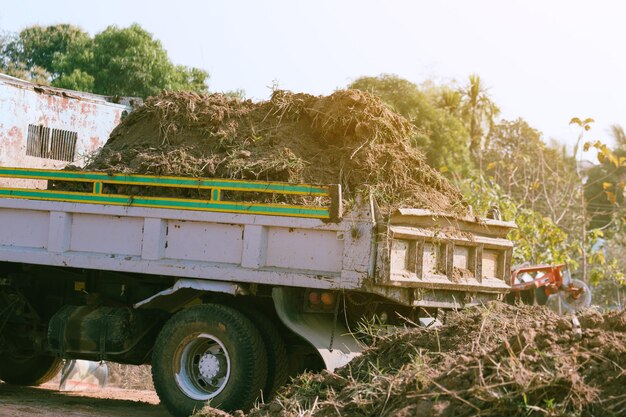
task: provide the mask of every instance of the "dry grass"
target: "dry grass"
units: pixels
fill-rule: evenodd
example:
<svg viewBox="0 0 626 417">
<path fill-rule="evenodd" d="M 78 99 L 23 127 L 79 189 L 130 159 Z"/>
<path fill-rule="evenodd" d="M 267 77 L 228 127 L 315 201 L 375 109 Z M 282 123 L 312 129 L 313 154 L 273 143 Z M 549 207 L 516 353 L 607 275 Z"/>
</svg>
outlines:
<svg viewBox="0 0 626 417">
<path fill-rule="evenodd" d="M 111 362 L 107 362 L 107 366 L 109 371 L 108 385 L 106 386 L 125 389 L 148 390 L 155 390 L 152 382 L 151 367 L 148 365 L 135 366 L 137 365 L 124 365 Z M 58 385 L 61 381 L 61 371 L 51 382 Z"/>
<path fill-rule="evenodd" d="M 155 390 L 152 381 L 151 366 L 147 365 L 126 365 L 108 362 L 109 376 L 109 386 L 126 389 L 145 390 Z"/>
</svg>

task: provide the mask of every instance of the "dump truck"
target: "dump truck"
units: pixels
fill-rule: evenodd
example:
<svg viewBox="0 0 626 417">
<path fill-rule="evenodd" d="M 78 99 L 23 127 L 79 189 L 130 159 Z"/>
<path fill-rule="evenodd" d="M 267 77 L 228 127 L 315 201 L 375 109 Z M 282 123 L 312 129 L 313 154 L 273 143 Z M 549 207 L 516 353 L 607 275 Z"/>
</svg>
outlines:
<svg viewBox="0 0 626 417">
<path fill-rule="evenodd" d="M 511 242 L 505 238 L 513 223 L 413 208 L 398 209 L 382 218 L 371 196 L 361 196 L 344 208 L 341 186 L 199 178 L 173 177 L 0 167 L 1 178 L 81 185 L 41 189 L 0 187 L 0 379 L 9 384 L 36 385 L 53 378 L 67 358 L 152 365 L 154 386 L 162 402 L 174 416 L 187 416 L 207 403 L 225 410 L 247 409 L 259 398 L 266 399 L 294 373 L 303 370 L 334 369 L 347 363 L 366 348 L 356 335 L 359 324 L 371 322 L 396 325 L 436 316 L 441 311 L 477 305 L 504 297 L 510 287 Z M 142 189 L 197 190 L 203 198 L 157 196 Z M 301 204 L 271 203 L 257 196 L 303 196 Z"/>
</svg>

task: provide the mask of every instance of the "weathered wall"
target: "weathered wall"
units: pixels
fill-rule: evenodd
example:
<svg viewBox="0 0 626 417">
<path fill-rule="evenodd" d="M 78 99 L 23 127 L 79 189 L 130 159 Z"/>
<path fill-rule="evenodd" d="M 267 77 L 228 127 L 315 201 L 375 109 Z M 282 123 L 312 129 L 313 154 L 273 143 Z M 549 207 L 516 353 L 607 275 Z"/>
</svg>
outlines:
<svg viewBox="0 0 626 417">
<path fill-rule="evenodd" d="M 71 162 L 27 155 L 27 147 L 28 125 L 45 126 L 49 128 L 77 132 L 76 150 L 73 165 L 84 165 L 86 158 L 105 143 L 112 129 L 120 122 L 124 111 L 129 112 L 132 107 L 108 102 L 104 97 L 60 89 L 42 87 L 9 77 L 0 74 L 0 166 L 27 167 L 33 168 L 60 169 Z M 40 182 L 11 180 L 13 186 L 31 186 Z M 7 186 L 9 179 L 0 179 L 0 186 Z"/>
</svg>

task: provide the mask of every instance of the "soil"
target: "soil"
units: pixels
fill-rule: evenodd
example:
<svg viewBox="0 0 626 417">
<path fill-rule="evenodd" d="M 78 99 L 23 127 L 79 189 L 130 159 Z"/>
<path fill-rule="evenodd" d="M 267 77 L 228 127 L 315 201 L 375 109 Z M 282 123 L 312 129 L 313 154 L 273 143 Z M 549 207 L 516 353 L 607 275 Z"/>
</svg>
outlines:
<svg viewBox="0 0 626 417">
<path fill-rule="evenodd" d="M 147 390 L 128 390 L 116 388 L 111 388 L 95 391 L 71 392 L 58 392 L 58 384 L 48 382 L 40 387 L 17 387 L 0 383 L 0 417 L 29 417 L 33 416 L 50 417 L 171 417 L 164 407 L 160 405 L 156 392 Z"/>
<path fill-rule="evenodd" d="M 438 327 L 372 328 L 361 338 L 371 346 L 365 353 L 334 373 L 303 373 L 282 389 L 272 401 L 258 406 L 246 414 L 241 411 L 231 414 L 206 407 L 194 416 L 244 417 L 347 416 L 408 416 L 435 417 L 503 416 L 624 417 L 626 413 L 626 311 L 603 313 L 591 309 L 574 316 L 560 316 L 544 307 L 505 304 L 494 302 L 482 307 L 447 313 L 443 325 Z M 169 416 L 153 391 L 112 388 L 97 391 L 59 392 L 56 384 L 51 382 L 37 388 L 10 386 L 0 383 L 0 416 L 19 416 L 70 417 L 77 416 L 164 417 Z"/>
<path fill-rule="evenodd" d="M 421 416 L 425 417 L 500 416 L 565 416 L 569 417 L 626 416 L 626 315 L 625 311 L 602 314 L 592 310 L 584 312 L 578 316 L 580 324 L 571 316 L 560 316 L 544 307 L 528 306 L 515 306 L 499 303 L 492 303 L 484 307 L 449 313 L 443 326 L 431 328 L 409 328 L 368 338 L 373 347 L 335 373 L 303 374 L 282 390 L 272 402 L 261 405 L 248 413 L 248 417 L 325 416 Z M 212 409 L 206 408 L 197 415 L 212 416 Z"/>
<path fill-rule="evenodd" d="M 186 92 L 172 92 L 149 98 L 143 106 L 133 112 L 115 129 L 104 147 L 84 169 L 97 171 L 255 180 L 286 181 L 292 183 L 341 184 L 347 205 L 360 193 L 372 193 L 385 213 L 402 206 L 465 213 L 466 208 L 460 192 L 434 169 L 427 165 L 424 155 L 412 145 L 413 127 L 406 119 L 390 110 L 380 99 L 366 92 L 355 90 L 340 90 L 328 96 L 316 96 L 279 90 L 274 92 L 270 100 L 258 102 L 244 101 L 219 94 L 204 95 Z M 181 190 L 119 188 L 111 191 L 139 194 L 180 196 Z M 202 192 L 182 190 L 182 194 L 203 198 Z M 273 202 L 291 202 L 294 197 L 273 197 Z"/>
<path fill-rule="evenodd" d="M 474 278 L 474 273 L 468 269 L 465 268 L 453 267 L 453 272 L 452 279 L 453 281 L 458 283 L 459 282 L 465 281 L 469 279 Z"/>
</svg>

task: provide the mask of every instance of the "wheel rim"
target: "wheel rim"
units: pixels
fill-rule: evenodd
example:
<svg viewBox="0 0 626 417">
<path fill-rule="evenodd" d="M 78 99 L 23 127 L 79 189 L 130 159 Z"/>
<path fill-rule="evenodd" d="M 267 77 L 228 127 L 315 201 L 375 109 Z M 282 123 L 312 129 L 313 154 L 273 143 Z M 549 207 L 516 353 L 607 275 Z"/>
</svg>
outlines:
<svg viewBox="0 0 626 417">
<path fill-rule="evenodd" d="M 206 333 L 200 333 L 187 337 L 178 347 L 175 362 L 177 369 L 175 375 L 176 383 L 183 393 L 194 400 L 205 401 L 217 396 L 226 387 L 230 374 L 231 366 L 229 354 L 224 345 L 217 337 Z"/>
<path fill-rule="evenodd" d="M 577 311 L 586 307 L 589 307 L 591 301 L 590 297 L 590 289 L 583 281 L 573 280 L 572 281 L 567 288 L 561 290 L 559 294 L 564 304 L 569 308 Z"/>
<path fill-rule="evenodd" d="M 564 301 L 569 305 L 577 309 L 580 308 L 584 307 L 586 303 L 585 304 L 585 300 L 581 293 L 577 294 L 572 292 L 566 292 L 564 295 Z"/>
</svg>

